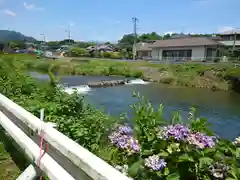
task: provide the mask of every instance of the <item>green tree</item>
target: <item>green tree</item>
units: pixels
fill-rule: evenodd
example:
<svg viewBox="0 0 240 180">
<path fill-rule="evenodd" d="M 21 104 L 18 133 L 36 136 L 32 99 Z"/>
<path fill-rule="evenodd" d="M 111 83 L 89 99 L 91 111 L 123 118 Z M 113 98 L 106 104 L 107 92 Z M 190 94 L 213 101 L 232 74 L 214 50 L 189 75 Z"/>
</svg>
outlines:
<svg viewBox="0 0 240 180">
<path fill-rule="evenodd" d="M 70 43 L 71 44 L 75 44 L 75 41 L 72 39 L 65 39 L 59 42 L 60 45 L 65 45 Z"/>
<path fill-rule="evenodd" d="M 151 32 L 153 33 L 145 33 L 139 36 L 138 39 L 140 41 L 145 41 L 154 40 L 158 40 L 162 39 L 162 36 L 159 35 L 155 32 Z"/>
<path fill-rule="evenodd" d="M 121 44 L 132 45 L 134 42 L 134 34 L 127 34 L 123 36 L 121 40 L 119 40 L 120 45 Z"/>
</svg>

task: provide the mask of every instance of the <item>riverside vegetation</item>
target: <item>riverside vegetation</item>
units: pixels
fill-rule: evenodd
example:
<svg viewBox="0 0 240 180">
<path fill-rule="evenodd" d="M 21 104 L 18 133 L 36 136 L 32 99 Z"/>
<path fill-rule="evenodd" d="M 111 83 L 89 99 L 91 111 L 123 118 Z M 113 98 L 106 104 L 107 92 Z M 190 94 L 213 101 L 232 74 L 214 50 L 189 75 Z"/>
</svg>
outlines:
<svg viewBox="0 0 240 180">
<path fill-rule="evenodd" d="M 33 69 L 38 71 L 47 72 L 49 67 L 53 65 L 54 66 L 52 70 L 60 74 L 77 75 L 89 75 L 100 76 L 121 75 L 127 77 L 132 77 L 141 78 L 145 80 L 157 83 L 162 83 L 171 85 L 176 86 L 195 87 L 200 88 L 208 88 L 214 90 L 225 90 L 225 91 L 234 89 L 233 86 L 233 82 L 228 80 L 230 76 L 240 77 L 240 67 L 229 63 L 225 64 L 199 64 L 195 63 L 175 64 L 153 64 L 146 62 L 142 61 L 128 62 L 122 62 L 110 60 L 105 60 L 101 59 L 97 60 L 85 59 L 86 60 L 72 59 L 66 59 L 54 61 L 52 60 L 39 60 L 33 59 L 22 55 L 23 63 L 27 64 L 28 68 Z"/>
<path fill-rule="evenodd" d="M 133 110 L 133 118 L 129 119 L 123 115 L 118 118 L 111 117 L 85 103 L 83 97 L 76 93 L 69 95 L 56 85 L 56 82 L 52 72 L 53 66 L 49 67 L 48 72 L 52 83 L 36 80 L 24 74 L 28 67 L 17 58 L 1 58 L 0 77 L 0 92 L 38 117 L 40 108 L 45 108 L 45 120 L 57 123 L 57 129 L 104 160 L 123 173 L 136 180 L 152 180 L 156 179 L 177 180 L 235 180 L 240 179 L 240 171 L 239 160 L 240 156 L 239 139 L 233 142 L 219 138 L 210 131 L 207 120 L 202 118 L 197 117 L 196 110 L 191 107 L 188 119 L 182 120 L 179 113 L 175 112 L 171 120 L 164 119 L 163 114 L 163 105 L 159 106 L 158 110 L 155 110 L 149 102 L 137 93 L 132 94 L 140 100 L 131 107 Z"/>
</svg>

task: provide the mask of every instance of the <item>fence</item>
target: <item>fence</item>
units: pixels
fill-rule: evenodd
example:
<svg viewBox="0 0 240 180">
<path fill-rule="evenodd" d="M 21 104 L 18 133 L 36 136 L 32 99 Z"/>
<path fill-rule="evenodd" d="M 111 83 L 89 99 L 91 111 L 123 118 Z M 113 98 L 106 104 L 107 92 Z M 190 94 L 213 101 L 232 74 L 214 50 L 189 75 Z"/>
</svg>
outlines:
<svg viewBox="0 0 240 180">
<path fill-rule="evenodd" d="M 18 180 L 26 180 L 34 179 L 41 171 L 52 180 L 91 180 L 130 180 L 130 179 L 99 158 L 58 131 L 51 125 L 42 121 L 32 114 L 0 93 L 0 124 L 11 138 L 17 143 L 32 162 L 29 166 L 18 178 Z M 38 144 L 40 137 L 44 137 L 44 139 L 49 145 L 48 151 L 42 157 L 40 161 L 39 157 L 39 153 L 41 149 Z"/>
</svg>

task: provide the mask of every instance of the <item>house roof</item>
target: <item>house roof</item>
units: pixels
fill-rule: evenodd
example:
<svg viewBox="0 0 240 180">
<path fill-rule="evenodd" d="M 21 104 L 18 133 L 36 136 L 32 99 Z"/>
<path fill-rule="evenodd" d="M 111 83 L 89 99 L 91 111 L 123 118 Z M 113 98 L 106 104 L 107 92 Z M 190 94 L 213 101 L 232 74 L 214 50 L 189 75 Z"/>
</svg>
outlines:
<svg viewBox="0 0 240 180">
<path fill-rule="evenodd" d="M 158 47 L 166 48 L 169 47 L 183 47 L 200 46 L 213 45 L 217 45 L 222 44 L 218 42 L 206 37 L 185 37 L 183 38 L 170 39 L 164 40 L 158 40 L 154 43 L 148 46 L 151 48 Z"/>
<path fill-rule="evenodd" d="M 240 34 L 240 29 L 231 29 L 233 30 L 229 30 L 219 33 L 221 35 L 234 35 L 236 32 L 236 34 Z"/>
</svg>

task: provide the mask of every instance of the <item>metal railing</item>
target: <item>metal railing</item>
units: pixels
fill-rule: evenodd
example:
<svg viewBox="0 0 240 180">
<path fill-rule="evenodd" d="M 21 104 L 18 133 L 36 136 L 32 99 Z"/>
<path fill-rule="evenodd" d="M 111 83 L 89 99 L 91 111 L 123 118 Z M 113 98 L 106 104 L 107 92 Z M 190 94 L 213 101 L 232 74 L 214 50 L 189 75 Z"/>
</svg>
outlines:
<svg viewBox="0 0 240 180">
<path fill-rule="evenodd" d="M 0 124 L 11 138 L 17 143 L 32 162 L 29 166 L 18 178 L 18 180 L 26 180 L 34 179 L 42 171 L 49 178 L 53 180 L 86 180 L 130 180 L 130 179 L 102 160 L 69 138 L 58 131 L 51 125 L 42 121 L 32 114 L 0 93 Z M 39 153 L 41 148 L 38 145 L 40 137 L 44 133 L 44 139 L 49 145 L 48 152 L 44 154 L 39 162 Z"/>
</svg>

